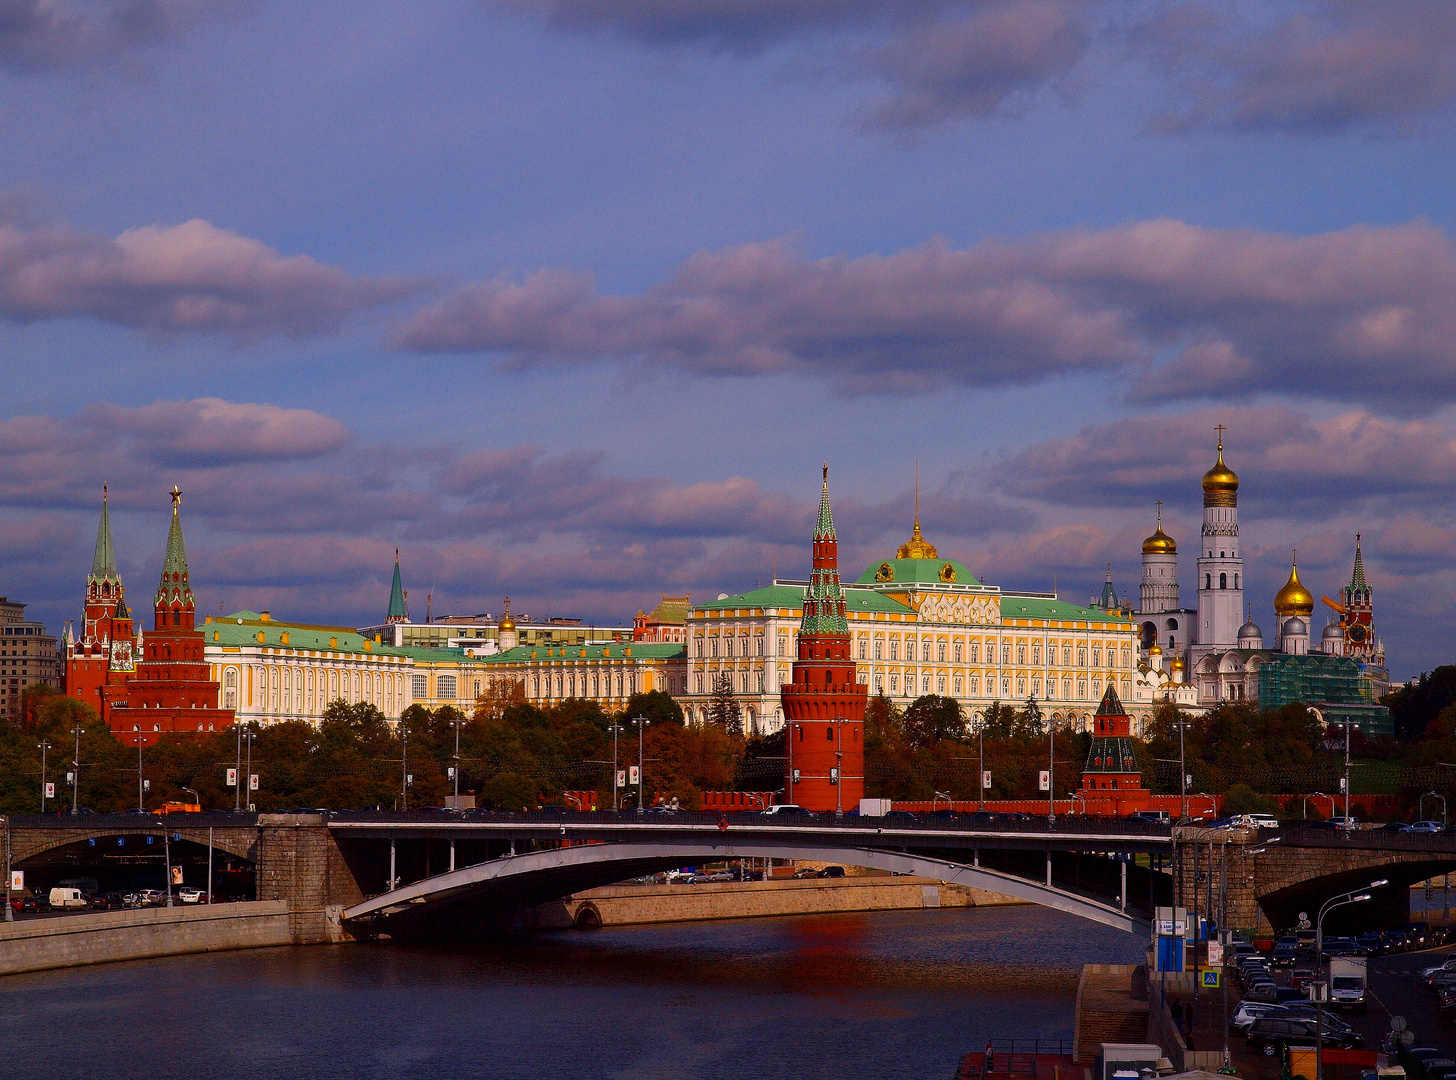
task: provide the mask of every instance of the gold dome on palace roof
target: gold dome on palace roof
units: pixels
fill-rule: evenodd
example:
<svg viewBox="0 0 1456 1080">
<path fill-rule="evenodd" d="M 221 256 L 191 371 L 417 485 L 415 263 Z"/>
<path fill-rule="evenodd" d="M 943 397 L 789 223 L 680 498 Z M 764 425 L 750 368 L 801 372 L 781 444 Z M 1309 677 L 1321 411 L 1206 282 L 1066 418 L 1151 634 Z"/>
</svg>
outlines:
<svg viewBox="0 0 1456 1080">
<path fill-rule="evenodd" d="M 508 596 L 505 601 L 505 610 L 498 624 L 498 632 L 516 630 L 516 624 L 510 613 L 510 602 Z"/>
<path fill-rule="evenodd" d="M 1158 504 L 1157 525 L 1155 533 L 1145 539 L 1142 546 L 1142 554 L 1176 554 L 1177 550 L 1176 541 L 1163 531 L 1161 523 L 1161 500 Z"/>
<path fill-rule="evenodd" d="M 1218 445 L 1218 456 L 1215 465 L 1205 473 L 1202 482 L 1205 506 L 1236 506 L 1236 501 L 1239 482 L 1237 475 L 1226 465 L 1222 457 L 1223 444 L 1220 437 Z"/>
<path fill-rule="evenodd" d="M 1314 598 L 1298 579 L 1297 560 L 1292 564 L 1290 579 L 1276 595 L 1274 605 L 1276 612 L 1279 616 L 1309 616 L 1314 610 Z"/>
<path fill-rule="evenodd" d="M 937 549 L 923 538 L 917 516 L 914 524 L 911 538 L 897 549 L 896 559 L 935 559 L 939 557 Z"/>
</svg>

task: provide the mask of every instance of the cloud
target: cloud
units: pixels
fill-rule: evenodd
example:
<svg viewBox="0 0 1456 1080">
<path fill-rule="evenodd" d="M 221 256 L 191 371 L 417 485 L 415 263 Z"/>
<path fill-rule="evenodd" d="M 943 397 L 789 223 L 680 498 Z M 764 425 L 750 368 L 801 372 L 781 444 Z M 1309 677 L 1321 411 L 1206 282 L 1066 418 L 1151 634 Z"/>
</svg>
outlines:
<svg viewBox="0 0 1456 1080">
<path fill-rule="evenodd" d="M 1291 387 L 1337 400 L 1379 401 L 1393 409 L 1429 409 L 1456 396 L 1456 253 L 1446 232 L 1424 221 L 1389 227 L 1360 226 L 1304 237 L 1250 230 L 1219 230 L 1161 219 L 1100 230 L 1074 230 L 1011 242 L 991 239 L 958 251 L 938 239 L 889 255 L 811 259 L 790 241 L 780 240 L 694 254 L 666 279 L 636 295 L 601 295 L 589 275 L 550 268 L 519 279 L 500 277 L 463 287 L 412 317 L 395 339 L 397 347 L 416 352 L 492 352 L 516 365 L 632 358 L 708 376 L 788 372 L 829 378 L 850 393 L 924 391 L 949 383 L 985 387 L 1029 384 L 1063 375 L 1101 373 L 1126 377 L 1133 399 L 1146 402 L 1195 397 L 1234 398 Z"/>
<path fill-rule="evenodd" d="M 1388 0 L 1377 5 L 1357 0 L 1322 0 L 1271 19 L 1272 7 L 1252 16 L 1247 8 L 1237 16 L 1201 1 L 1172 5 L 1133 30 L 1130 47 L 1171 79 L 1180 104 L 1159 113 L 1152 130 L 1173 133 L 1218 129 L 1294 133 L 1326 133 L 1360 129 L 1393 135 L 1417 129 L 1422 122 L 1447 111 L 1456 99 L 1456 7 L 1447 0 Z"/>
<path fill-rule="evenodd" d="M 1076 6 L 1055 0 L 1018 0 L 977 11 L 960 19 L 917 25 L 873 53 L 867 65 L 891 86 L 890 96 L 869 111 L 869 126 L 902 130 L 938 124 L 954 118 L 979 118 L 997 113 L 1018 93 L 1040 87 L 1056 76 L 1067 74 L 1080 61 L 1090 42 L 1089 30 L 1074 17 Z"/>
<path fill-rule="evenodd" d="M 37 225 L 17 218 L 0 218 L 0 320 L 18 323 L 81 317 L 143 330 L 221 334 L 243 342 L 271 335 L 305 337 L 336 331 L 346 317 L 415 293 L 423 284 L 408 278 L 359 278 L 303 255 L 284 256 L 261 242 L 195 219 L 176 226 L 148 225 L 127 230 L 113 240 L 80 233 L 60 224 Z"/>
<path fill-rule="evenodd" d="M 23 0 L 0 0 L 0 66 L 25 74 L 100 67 L 138 49 L 172 42 L 204 18 L 229 14 L 245 6 L 244 0 Z"/>
<path fill-rule="evenodd" d="M 995 484 L 1010 495 L 1073 506 L 1147 507 L 1160 497 L 1175 505 L 1196 500 L 1203 472 L 1213 464 L 1214 424 L 1226 424 L 1226 460 L 1241 477 L 1240 505 L 1265 517 L 1327 518 L 1337 514 L 1403 504 L 1413 507 L 1448 505 L 1456 496 L 1456 437 L 1442 424 L 1425 420 L 1391 420 L 1355 410 L 1320 419 L 1279 406 L 1210 410 L 1171 416 L 1141 416 L 1090 426 L 1069 437 L 1041 442 L 1006 460 L 999 468 Z"/>
<path fill-rule="evenodd" d="M 211 463 L 302 459 L 330 454 L 343 446 L 348 435 L 340 421 L 309 410 L 250 403 L 232 403 L 214 397 L 180 402 L 157 402 L 149 406 L 127 407 L 107 404 L 90 407 L 86 414 L 86 423 L 139 438 L 139 449 L 164 463 L 196 465 Z"/>
</svg>

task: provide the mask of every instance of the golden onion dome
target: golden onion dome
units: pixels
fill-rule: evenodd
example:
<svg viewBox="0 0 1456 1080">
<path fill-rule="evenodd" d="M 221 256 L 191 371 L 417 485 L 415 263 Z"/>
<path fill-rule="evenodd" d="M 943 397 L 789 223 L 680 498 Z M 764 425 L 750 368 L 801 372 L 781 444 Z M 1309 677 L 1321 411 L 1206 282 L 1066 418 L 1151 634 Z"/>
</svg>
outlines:
<svg viewBox="0 0 1456 1080">
<path fill-rule="evenodd" d="M 1153 643 L 1149 648 L 1149 655 L 1161 655 L 1163 651 L 1157 643 Z"/>
<path fill-rule="evenodd" d="M 1180 657 L 1175 657 L 1171 662 L 1171 668 L 1176 670 L 1179 669 L 1183 669 L 1185 665 L 1183 659 Z"/>
<path fill-rule="evenodd" d="M 498 624 L 498 632 L 512 631 L 516 631 L 516 624 L 513 619 L 510 612 L 510 602 L 508 597 L 505 601 L 505 610 Z"/>
<path fill-rule="evenodd" d="M 1216 506 L 1235 506 L 1239 481 L 1237 476 L 1225 463 L 1222 457 L 1223 446 L 1220 438 L 1218 446 L 1218 456 L 1215 465 L 1205 473 L 1202 483 L 1205 507 Z"/>
<path fill-rule="evenodd" d="M 1312 595 L 1303 585 L 1298 578 L 1297 561 L 1292 564 L 1290 579 L 1276 595 L 1274 603 L 1276 614 L 1282 617 L 1291 616 L 1307 616 L 1313 613 L 1314 599 Z"/>
<path fill-rule="evenodd" d="M 1161 500 L 1158 504 L 1156 532 L 1144 540 L 1142 547 L 1143 555 L 1158 554 L 1165 554 L 1176 555 L 1177 549 L 1176 541 L 1164 532 L 1161 523 Z"/>
</svg>

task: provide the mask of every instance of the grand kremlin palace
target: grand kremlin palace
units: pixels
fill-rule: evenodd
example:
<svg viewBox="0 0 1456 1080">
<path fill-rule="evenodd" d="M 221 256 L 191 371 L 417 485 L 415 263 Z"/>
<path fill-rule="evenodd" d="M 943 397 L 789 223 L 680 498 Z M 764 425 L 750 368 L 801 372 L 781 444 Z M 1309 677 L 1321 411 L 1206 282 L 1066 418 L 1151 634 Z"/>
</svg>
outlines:
<svg viewBox="0 0 1456 1080">
<path fill-rule="evenodd" d="M 899 548 L 895 558 L 871 564 L 853 585 L 844 586 L 858 682 L 902 705 L 924 694 L 956 697 L 974 722 L 993 701 L 1018 706 L 1034 696 L 1054 722 L 1088 725 L 1106 687 L 1112 684 L 1129 704 L 1139 700 L 1138 627 L 1121 611 L 1062 602 L 1054 594 L 1010 593 L 977 580 L 961 562 L 943 558 L 922 536 L 917 519 L 910 540 Z M 686 692 L 676 696 L 694 721 L 705 721 L 715 683 L 727 674 L 742 710 L 746 731 L 772 732 L 783 724 L 779 685 L 789 680 L 806 583 L 776 580 L 770 586 L 693 607 L 688 616 Z"/>
</svg>

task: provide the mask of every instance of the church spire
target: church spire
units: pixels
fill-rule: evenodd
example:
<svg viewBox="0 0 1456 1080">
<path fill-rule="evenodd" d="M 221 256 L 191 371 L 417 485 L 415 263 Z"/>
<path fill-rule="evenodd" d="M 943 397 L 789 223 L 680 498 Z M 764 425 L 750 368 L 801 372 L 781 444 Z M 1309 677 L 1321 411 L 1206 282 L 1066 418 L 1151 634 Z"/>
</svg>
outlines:
<svg viewBox="0 0 1456 1080">
<path fill-rule="evenodd" d="M 396 548 L 394 570 L 386 622 L 390 624 L 408 622 L 408 617 L 401 575 L 398 549 Z"/>
<path fill-rule="evenodd" d="M 108 495 L 107 485 L 103 483 L 103 504 L 97 537 L 91 577 L 92 581 L 121 581 L 117 569 L 111 528 L 109 520 Z"/>
</svg>

